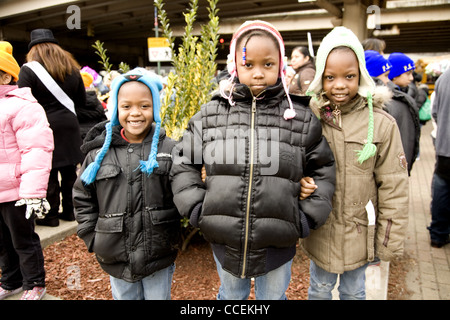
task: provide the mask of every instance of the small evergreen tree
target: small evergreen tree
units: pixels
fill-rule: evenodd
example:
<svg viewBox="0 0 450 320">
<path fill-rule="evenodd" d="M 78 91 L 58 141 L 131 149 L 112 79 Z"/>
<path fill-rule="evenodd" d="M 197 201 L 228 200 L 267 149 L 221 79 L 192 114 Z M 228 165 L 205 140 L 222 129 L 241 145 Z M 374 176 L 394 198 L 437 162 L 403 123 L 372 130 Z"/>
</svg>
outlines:
<svg viewBox="0 0 450 320">
<path fill-rule="evenodd" d="M 172 52 L 174 72 L 169 73 L 168 78 L 161 105 L 161 119 L 168 136 L 177 140 L 181 137 L 191 117 L 200 110 L 201 105 L 209 101 L 212 91 L 216 88 L 213 80 L 217 67 L 216 63 L 219 23 L 217 4 L 218 0 L 208 0 L 209 22 L 201 26 L 201 37 L 194 36 L 193 29 L 198 7 L 198 0 L 190 0 L 190 9 L 184 14 L 186 23 L 185 32 L 182 38 L 182 42 L 177 51 L 175 47 L 173 34 L 166 12 L 163 8 L 163 0 L 155 0 L 164 36 L 168 39 Z M 199 230 L 189 225 L 188 219 L 184 218 L 180 221 L 184 229 L 182 250 L 186 249 L 191 239 Z"/>
<path fill-rule="evenodd" d="M 217 4 L 218 0 L 208 0 L 209 22 L 201 26 L 201 33 L 200 37 L 193 35 L 193 29 L 197 14 L 198 0 L 190 0 L 190 9 L 184 14 L 186 25 L 181 45 L 175 50 L 174 38 L 166 12 L 163 8 L 163 0 L 155 0 L 164 36 L 169 40 L 172 52 L 174 72 L 168 74 L 168 81 L 161 107 L 161 116 L 167 135 L 178 140 L 182 135 L 191 117 L 200 110 L 201 105 L 209 101 L 211 97 L 211 92 L 216 88 L 213 80 L 217 67 L 216 63 L 219 23 Z"/>
</svg>

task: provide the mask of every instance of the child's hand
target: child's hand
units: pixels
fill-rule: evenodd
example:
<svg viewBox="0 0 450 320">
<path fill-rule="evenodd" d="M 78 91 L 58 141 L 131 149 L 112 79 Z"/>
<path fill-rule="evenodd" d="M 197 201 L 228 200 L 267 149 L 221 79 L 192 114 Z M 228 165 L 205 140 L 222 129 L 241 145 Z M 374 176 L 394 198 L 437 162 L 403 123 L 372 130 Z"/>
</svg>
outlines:
<svg viewBox="0 0 450 320">
<path fill-rule="evenodd" d="M 206 176 L 206 170 L 204 165 L 201 170 L 201 178 L 203 182 L 205 182 Z"/>
<path fill-rule="evenodd" d="M 300 200 L 303 200 L 310 196 L 317 188 L 317 186 L 315 183 L 313 178 L 309 177 L 305 177 L 300 180 L 301 185 Z"/>
</svg>

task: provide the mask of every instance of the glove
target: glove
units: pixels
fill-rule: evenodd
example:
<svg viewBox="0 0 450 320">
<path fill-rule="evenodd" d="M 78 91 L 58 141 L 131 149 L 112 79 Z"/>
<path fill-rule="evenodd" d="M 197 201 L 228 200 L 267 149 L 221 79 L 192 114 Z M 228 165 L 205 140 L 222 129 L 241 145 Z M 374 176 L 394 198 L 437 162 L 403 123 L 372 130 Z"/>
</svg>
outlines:
<svg viewBox="0 0 450 320">
<path fill-rule="evenodd" d="M 25 205 L 27 206 L 25 215 L 26 219 L 29 219 L 33 214 L 34 213 L 37 217 L 39 219 L 43 219 L 50 209 L 50 206 L 48 202 L 45 198 L 36 198 L 32 199 L 22 199 L 17 201 L 15 205 L 16 206 L 20 206 Z"/>
</svg>

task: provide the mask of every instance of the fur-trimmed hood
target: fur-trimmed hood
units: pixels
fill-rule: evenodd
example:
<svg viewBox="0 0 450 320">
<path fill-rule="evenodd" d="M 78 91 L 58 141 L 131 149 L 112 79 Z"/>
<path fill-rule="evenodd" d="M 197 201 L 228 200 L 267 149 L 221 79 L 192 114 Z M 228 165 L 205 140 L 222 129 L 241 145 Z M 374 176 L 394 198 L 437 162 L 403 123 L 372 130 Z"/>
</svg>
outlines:
<svg viewBox="0 0 450 320">
<path fill-rule="evenodd" d="M 372 97 L 373 107 L 383 109 L 388 102 L 392 99 L 393 95 L 392 91 L 387 87 L 383 85 L 377 85 L 374 90 L 373 96 Z M 318 95 L 312 98 L 310 102 L 310 107 L 315 114 L 320 118 L 319 113 L 320 115 L 320 109 L 325 106 L 330 104 L 330 102 L 326 96 L 324 91 Z M 360 104 L 360 108 L 367 107 L 366 103 Z M 358 97 L 362 97 L 358 94 L 352 101 Z M 345 105 L 339 109 L 345 109 Z"/>
</svg>

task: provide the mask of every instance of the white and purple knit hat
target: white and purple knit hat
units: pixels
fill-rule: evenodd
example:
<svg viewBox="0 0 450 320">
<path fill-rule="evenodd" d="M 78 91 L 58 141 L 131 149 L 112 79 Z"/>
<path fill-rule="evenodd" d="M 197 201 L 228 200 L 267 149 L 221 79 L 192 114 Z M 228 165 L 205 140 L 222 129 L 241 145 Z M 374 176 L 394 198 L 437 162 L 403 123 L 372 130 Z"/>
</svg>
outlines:
<svg viewBox="0 0 450 320">
<path fill-rule="evenodd" d="M 228 81 L 230 85 L 226 86 L 233 88 L 234 81 L 237 76 L 236 61 L 236 45 L 238 40 L 249 31 L 254 30 L 262 30 L 271 34 L 278 42 L 280 53 L 280 65 L 279 76 L 281 80 L 288 99 L 290 108 L 285 110 L 284 117 L 286 120 L 294 118 L 296 114 L 293 108 L 292 102 L 290 98 L 285 78 L 286 70 L 286 66 L 284 62 L 285 50 L 283 38 L 273 25 L 267 22 L 260 20 L 250 20 L 252 21 L 247 21 L 241 25 L 233 35 L 230 45 L 230 52 L 228 56 L 227 67 L 230 77 Z M 235 105 L 232 99 L 232 88 L 228 94 L 227 94 L 221 86 L 221 92 L 222 96 L 228 99 L 231 105 Z"/>
</svg>

